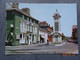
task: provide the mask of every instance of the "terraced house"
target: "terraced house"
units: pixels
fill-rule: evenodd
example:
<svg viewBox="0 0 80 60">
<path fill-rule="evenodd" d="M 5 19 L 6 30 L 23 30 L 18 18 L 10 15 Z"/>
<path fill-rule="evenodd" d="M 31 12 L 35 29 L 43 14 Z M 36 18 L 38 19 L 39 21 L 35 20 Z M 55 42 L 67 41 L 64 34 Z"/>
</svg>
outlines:
<svg viewBox="0 0 80 60">
<path fill-rule="evenodd" d="M 10 8 L 12 9 L 7 9 L 6 12 L 7 13 L 6 18 L 6 41 L 7 45 L 15 45 L 26 44 L 30 44 L 28 45 L 35 43 L 39 42 L 38 41 L 39 30 L 39 26 L 38 25 L 39 21 L 31 16 L 30 15 L 30 9 L 28 8 L 23 8 L 22 10 L 15 8 Z"/>
</svg>

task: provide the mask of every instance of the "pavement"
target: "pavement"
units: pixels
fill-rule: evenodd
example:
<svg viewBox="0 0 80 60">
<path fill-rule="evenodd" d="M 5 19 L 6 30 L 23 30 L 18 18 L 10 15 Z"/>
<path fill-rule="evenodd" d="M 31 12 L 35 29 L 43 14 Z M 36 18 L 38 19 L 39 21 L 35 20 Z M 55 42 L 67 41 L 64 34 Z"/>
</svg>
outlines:
<svg viewBox="0 0 80 60">
<path fill-rule="evenodd" d="M 56 44 L 58 45 L 50 44 L 48 45 L 44 43 L 39 43 L 30 45 L 26 45 L 14 46 L 5 46 L 5 53 L 6 55 L 11 54 L 58 54 L 71 53 L 78 54 L 79 53 L 78 50 L 78 44 L 67 42 L 62 43 L 64 44 Z"/>
</svg>

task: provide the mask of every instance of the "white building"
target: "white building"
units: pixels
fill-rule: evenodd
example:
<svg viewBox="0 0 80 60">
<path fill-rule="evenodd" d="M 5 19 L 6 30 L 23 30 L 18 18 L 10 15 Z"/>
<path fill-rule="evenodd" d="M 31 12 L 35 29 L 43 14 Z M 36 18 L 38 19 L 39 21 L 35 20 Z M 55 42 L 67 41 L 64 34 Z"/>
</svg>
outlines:
<svg viewBox="0 0 80 60">
<path fill-rule="evenodd" d="M 48 37 L 48 31 L 45 30 L 41 28 L 39 28 L 39 40 L 38 41 L 42 42 L 47 43 Z M 42 38 L 42 39 L 41 40 L 41 38 Z"/>
<path fill-rule="evenodd" d="M 57 10 L 56 11 L 54 15 L 53 14 L 54 21 L 54 25 L 53 38 L 53 43 L 61 43 L 62 41 L 62 33 L 60 31 L 61 27 L 60 23 L 60 19 L 61 17 Z"/>
</svg>

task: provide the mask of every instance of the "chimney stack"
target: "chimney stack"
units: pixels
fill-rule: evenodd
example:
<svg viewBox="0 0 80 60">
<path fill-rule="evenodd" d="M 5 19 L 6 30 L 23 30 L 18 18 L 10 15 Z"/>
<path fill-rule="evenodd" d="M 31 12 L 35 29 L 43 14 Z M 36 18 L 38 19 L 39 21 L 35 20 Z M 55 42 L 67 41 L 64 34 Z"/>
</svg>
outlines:
<svg viewBox="0 0 80 60">
<path fill-rule="evenodd" d="M 20 4 L 17 3 L 12 3 L 12 8 L 17 8 L 18 10 L 18 5 Z"/>
<path fill-rule="evenodd" d="M 30 9 L 28 8 L 24 8 L 20 9 L 23 10 L 26 14 L 30 15 Z"/>
</svg>

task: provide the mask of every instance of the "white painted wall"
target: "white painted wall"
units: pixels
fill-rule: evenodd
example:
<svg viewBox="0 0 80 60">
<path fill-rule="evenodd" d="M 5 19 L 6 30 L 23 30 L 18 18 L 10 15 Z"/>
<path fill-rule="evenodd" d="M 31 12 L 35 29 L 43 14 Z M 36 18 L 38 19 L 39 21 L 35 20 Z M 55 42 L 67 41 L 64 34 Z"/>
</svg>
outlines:
<svg viewBox="0 0 80 60">
<path fill-rule="evenodd" d="M 39 30 L 39 37 L 40 35 L 45 39 L 45 43 L 47 43 L 48 37 L 48 33 L 43 31 Z M 39 38 L 39 40 L 40 40 L 40 39 Z"/>
</svg>

